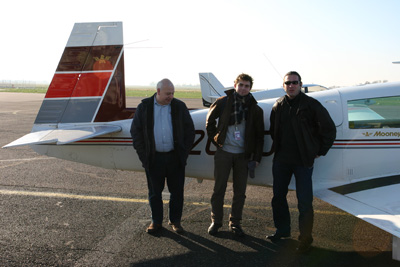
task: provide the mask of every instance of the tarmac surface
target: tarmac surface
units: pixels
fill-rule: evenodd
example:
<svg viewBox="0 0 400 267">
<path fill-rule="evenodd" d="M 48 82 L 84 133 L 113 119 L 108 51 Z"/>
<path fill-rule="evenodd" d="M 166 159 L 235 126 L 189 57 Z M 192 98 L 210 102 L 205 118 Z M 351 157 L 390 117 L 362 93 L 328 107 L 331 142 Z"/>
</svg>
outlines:
<svg viewBox="0 0 400 267">
<path fill-rule="evenodd" d="M 182 236 L 174 233 L 167 224 L 167 203 L 165 209 L 164 229 L 158 235 L 149 235 L 144 231 L 150 222 L 150 210 L 147 201 L 147 187 L 144 173 L 110 170 L 38 155 L 28 147 L 0 149 L 0 266 L 400 266 L 400 262 L 392 260 L 391 235 L 318 199 L 314 199 L 315 216 L 313 249 L 306 255 L 295 254 L 298 232 L 296 192 L 290 192 L 288 196 L 292 219 L 292 237 L 275 244 L 267 240 L 265 236 L 274 232 L 270 202 L 272 195 L 272 188 L 248 186 L 242 225 L 247 235 L 243 238 L 234 237 L 228 230 L 227 224 L 232 194 L 232 185 L 228 185 L 225 201 L 225 224 L 217 236 L 210 236 L 207 232 L 210 222 L 210 201 L 213 185 L 212 180 L 197 184 L 197 179 L 187 178 L 185 188 L 185 201 L 182 224 L 186 231 Z M 0 92 L 0 147 L 30 132 L 44 95 Z M 189 107 L 202 107 L 199 99 L 183 99 Z M 135 107 L 141 99 L 129 98 L 127 107 Z M 169 195 L 166 189 L 164 196 L 167 201 Z"/>
</svg>

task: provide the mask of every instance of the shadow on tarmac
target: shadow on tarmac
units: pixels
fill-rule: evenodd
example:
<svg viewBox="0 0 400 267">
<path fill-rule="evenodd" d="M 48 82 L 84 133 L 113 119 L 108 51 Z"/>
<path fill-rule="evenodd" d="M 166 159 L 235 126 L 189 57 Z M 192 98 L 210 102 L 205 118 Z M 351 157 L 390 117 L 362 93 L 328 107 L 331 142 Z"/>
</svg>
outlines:
<svg viewBox="0 0 400 267">
<path fill-rule="evenodd" d="M 383 252 L 377 255 L 377 252 L 365 252 L 361 255 L 356 252 L 341 252 L 313 247 L 307 254 L 297 254 L 295 250 L 299 241 L 292 239 L 281 240 L 275 243 L 249 235 L 240 238 L 233 236 L 229 231 L 220 231 L 214 238 L 240 242 L 243 245 L 251 248 L 255 252 L 238 252 L 221 245 L 213 241 L 187 231 L 182 235 L 177 234 L 164 228 L 162 231 L 153 236 L 161 238 L 168 238 L 187 248 L 191 252 L 181 255 L 134 263 L 130 264 L 131 267 L 160 266 L 319 266 L 327 267 L 332 266 L 359 266 L 360 262 L 364 266 L 400 266 L 397 262 L 390 260 L 391 256 L 391 252 Z"/>
</svg>

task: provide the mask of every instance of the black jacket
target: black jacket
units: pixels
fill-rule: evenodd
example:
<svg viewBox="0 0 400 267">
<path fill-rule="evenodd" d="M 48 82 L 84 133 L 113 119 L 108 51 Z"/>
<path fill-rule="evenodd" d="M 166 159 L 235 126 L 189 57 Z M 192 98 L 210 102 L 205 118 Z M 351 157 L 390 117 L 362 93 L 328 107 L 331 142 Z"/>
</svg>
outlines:
<svg viewBox="0 0 400 267">
<path fill-rule="evenodd" d="M 133 145 L 141 161 L 144 168 L 148 169 L 152 164 L 156 150 L 155 151 L 154 130 L 154 100 L 156 93 L 152 97 L 146 98 L 138 105 L 132 123 L 130 132 L 133 140 Z M 171 115 L 173 130 L 174 148 L 174 152 L 179 159 L 182 167 L 186 165 L 186 161 L 193 144 L 195 133 L 193 121 L 187 108 L 184 102 L 174 98 L 171 102 Z"/>
<path fill-rule="evenodd" d="M 319 101 L 301 92 L 300 94 L 299 106 L 292 121 L 291 121 L 301 158 L 301 160 L 305 166 L 309 167 L 313 166 L 316 156 L 326 155 L 333 144 L 336 137 L 336 127 L 328 112 Z M 282 107 L 285 103 L 285 95 L 277 100 L 272 109 L 270 117 L 270 130 L 273 141 L 273 148 L 275 152 L 279 151 L 279 145 L 280 141 L 279 130 L 280 126 L 279 124 Z"/>
<path fill-rule="evenodd" d="M 225 141 L 227 131 L 229 124 L 229 120 L 231 115 L 234 98 L 234 89 L 224 91 L 228 96 L 219 97 L 211 106 L 207 115 L 206 128 L 208 136 L 213 144 L 218 148 L 222 147 Z M 251 103 L 249 104 L 248 117 L 246 121 L 245 136 L 244 140 L 245 142 L 245 154 L 246 158 L 260 162 L 262 157 L 264 142 L 264 125 L 263 110 L 257 105 L 257 101 L 251 96 Z M 218 127 L 216 121 L 218 118 Z"/>
</svg>

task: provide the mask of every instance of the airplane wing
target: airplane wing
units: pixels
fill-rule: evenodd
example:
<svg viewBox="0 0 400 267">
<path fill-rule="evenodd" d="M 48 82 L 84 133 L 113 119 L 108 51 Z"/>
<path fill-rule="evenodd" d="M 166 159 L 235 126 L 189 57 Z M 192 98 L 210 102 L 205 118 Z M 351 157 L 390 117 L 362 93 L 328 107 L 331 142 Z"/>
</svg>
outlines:
<svg viewBox="0 0 400 267">
<path fill-rule="evenodd" d="M 394 176 L 373 179 L 349 184 L 337 187 L 322 190 L 315 192 L 315 196 L 373 225 L 390 233 L 394 236 L 400 237 L 400 200 L 399 196 L 400 188 L 400 175 Z"/>
<path fill-rule="evenodd" d="M 40 131 L 30 133 L 4 146 L 3 148 L 13 147 L 26 145 L 45 144 L 54 144 L 61 145 L 75 142 L 103 135 L 121 131 L 123 129 L 117 125 L 93 125 L 91 126 L 76 126 L 54 129 L 48 129 Z"/>
</svg>

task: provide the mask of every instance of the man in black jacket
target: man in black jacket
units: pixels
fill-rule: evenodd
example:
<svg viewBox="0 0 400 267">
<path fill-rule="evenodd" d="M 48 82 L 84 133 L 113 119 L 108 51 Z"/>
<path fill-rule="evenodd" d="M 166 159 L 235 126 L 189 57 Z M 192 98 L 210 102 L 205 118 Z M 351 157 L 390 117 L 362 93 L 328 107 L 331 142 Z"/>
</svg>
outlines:
<svg viewBox="0 0 400 267">
<path fill-rule="evenodd" d="M 164 188 L 166 179 L 170 194 L 169 211 L 169 223 L 174 231 L 178 233 L 182 233 L 181 219 L 183 206 L 185 171 L 186 161 L 192 146 L 195 134 L 193 122 L 185 103 L 179 100 L 174 98 L 174 86 L 171 81 L 167 79 L 163 79 L 157 85 L 157 92 L 151 97 L 144 99 L 137 107 L 131 128 L 131 133 L 133 141 L 133 145 L 145 170 L 147 178 L 149 194 L 149 201 L 152 213 L 152 222 L 146 231 L 153 234 L 162 228 L 163 212 L 162 192 Z"/>
<path fill-rule="evenodd" d="M 296 194 L 298 198 L 300 243 L 296 251 L 303 253 L 309 250 L 313 241 L 312 234 L 314 212 L 312 204 L 313 199 L 312 178 L 314 159 L 327 153 L 336 138 L 336 129 L 335 125 L 326 109 L 315 99 L 301 92 L 302 83 L 300 75 L 293 71 L 285 74 L 283 86 L 287 94 L 278 99 L 272 109 L 270 117 L 270 130 L 273 141 L 273 148 L 275 153 L 273 163 L 273 196 L 272 203 L 274 223 L 277 229 L 274 235 L 266 237 L 274 242 L 284 237 L 290 237 L 290 215 L 286 198 L 290 181 L 293 174 L 296 180 Z"/>
<path fill-rule="evenodd" d="M 257 166 L 261 160 L 263 150 L 264 138 L 264 127 L 263 110 L 258 106 L 256 101 L 250 92 L 253 82 L 252 77 L 246 74 L 241 74 L 236 79 L 234 83 L 235 89 L 229 90 L 225 92 L 227 95 L 216 100 L 211 106 L 207 116 L 206 127 L 208 137 L 217 148 L 214 158 L 214 173 L 215 183 L 211 203 L 212 208 L 211 215 L 212 222 L 208 230 L 209 234 L 213 235 L 217 234 L 218 230 L 222 225 L 224 197 L 230 172 L 232 168 L 233 180 L 233 194 L 232 209 L 229 218 L 229 227 L 231 232 L 238 236 L 243 236 L 244 234 L 240 224 L 242 217 L 242 212 L 246 196 L 245 194 L 247 185 L 248 167 L 249 162 L 252 161 Z"/>
</svg>

